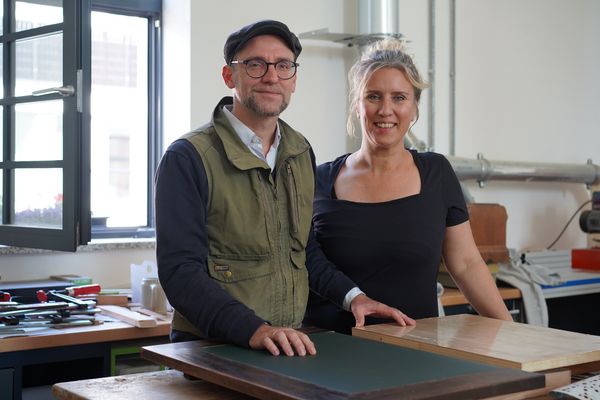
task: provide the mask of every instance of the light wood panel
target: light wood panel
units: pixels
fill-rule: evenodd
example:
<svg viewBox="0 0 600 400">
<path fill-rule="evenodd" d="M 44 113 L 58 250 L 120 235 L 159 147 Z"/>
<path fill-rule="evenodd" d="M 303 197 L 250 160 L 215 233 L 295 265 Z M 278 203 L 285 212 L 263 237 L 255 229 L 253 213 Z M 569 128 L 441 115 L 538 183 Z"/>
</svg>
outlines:
<svg viewBox="0 0 600 400">
<path fill-rule="evenodd" d="M 141 314 L 137 312 L 128 309 L 124 307 L 112 305 L 97 306 L 105 314 L 113 317 L 119 320 L 127 323 L 133 326 L 140 328 L 152 328 L 157 326 L 157 321 L 153 317 Z"/>
<path fill-rule="evenodd" d="M 187 380 L 180 371 L 172 370 L 157 372 L 136 374 L 59 383 L 52 387 L 53 394 L 60 400 L 120 400 L 124 399 L 157 400 L 248 400 L 253 398 L 202 380 Z"/>
<path fill-rule="evenodd" d="M 448 306 L 469 304 L 464 295 L 458 289 L 445 287 L 442 295 L 440 299 L 443 306 Z M 504 300 L 515 299 L 521 299 L 521 294 L 520 289 L 503 287 L 498 289 L 501 296 Z"/>
<path fill-rule="evenodd" d="M 353 335 L 373 340 L 469 360 L 482 362 L 497 366 L 516 368 L 527 371 L 540 371 L 564 367 L 579 366 L 587 363 L 591 366 L 597 366 L 600 359 L 600 337 L 519 323 L 492 319 L 473 315 L 465 314 L 418 320 L 416 326 L 405 327 L 389 324 L 374 325 L 353 329 Z"/>
</svg>

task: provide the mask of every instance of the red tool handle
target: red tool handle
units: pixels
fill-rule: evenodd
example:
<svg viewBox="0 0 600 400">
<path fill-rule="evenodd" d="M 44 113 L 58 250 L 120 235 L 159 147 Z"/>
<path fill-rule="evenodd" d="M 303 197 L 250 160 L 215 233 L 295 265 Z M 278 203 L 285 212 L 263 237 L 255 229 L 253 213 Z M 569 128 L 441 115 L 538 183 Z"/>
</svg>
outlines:
<svg viewBox="0 0 600 400">
<path fill-rule="evenodd" d="M 91 294 L 96 294 L 100 293 L 101 289 L 100 285 L 98 284 L 88 284 L 90 285 L 85 285 L 79 286 L 69 287 L 65 289 L 67 294 L 70 296 L 77 296 Z"/>
<path fill-rule="evenodd" d="M 0 301 L 3 301 L 7 302 L 11 300 L 11 296 L 10 293 L 2 291 L 0 291 Z"/>
<path fill-rule="evenodd" d="M 48 298 L 46 293 L 42 290 L 38 290 L 37 292 L 36 290 L 36 296 L 39 302 L 40 302 L 44 303 L 48 301 Z"/>
</svg>

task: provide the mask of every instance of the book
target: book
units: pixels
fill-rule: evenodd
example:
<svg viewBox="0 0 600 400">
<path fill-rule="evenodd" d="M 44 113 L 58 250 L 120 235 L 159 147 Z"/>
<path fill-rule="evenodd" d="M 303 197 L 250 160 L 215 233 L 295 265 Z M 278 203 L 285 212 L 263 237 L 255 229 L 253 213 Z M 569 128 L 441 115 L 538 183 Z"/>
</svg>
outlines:
<svg viewBox="0 0 600 400">
<path fill-rule="evenodd" d="M 68 282 L 73 286 L 78 286 L 92 284 L 93 282 L 91 277 L 72 274 L 65 274 L 61 275 L 54 275 L 50 276 L 51 279 L 63 281 Z"/>
</svg>

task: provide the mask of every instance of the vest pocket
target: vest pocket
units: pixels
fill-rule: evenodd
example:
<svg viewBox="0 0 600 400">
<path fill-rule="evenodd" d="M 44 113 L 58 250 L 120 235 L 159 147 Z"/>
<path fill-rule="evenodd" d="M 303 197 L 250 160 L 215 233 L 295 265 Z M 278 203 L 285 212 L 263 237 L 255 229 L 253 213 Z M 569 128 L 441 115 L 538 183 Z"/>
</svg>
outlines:
<svg viewBox="0 0 600 400">
<path fill-rule="evenodd" d="M 209 275 L 226 291 L 233 297 L 254 311 L 256 315 L 270 322 L 278 322 L 274 309 L 275 299 L 279 298 L 276 285 L 274 285 L 274 274 L 269 256 L 249 256 L 231 255 L 233 256 L 208 257 L 207 263 Z"/>
<path fill-rule="evenodd" d="M 217 257 L 209 256 L 207 260 L 209 275 L 214 279 L 221 282 L 237 282 L 266 276 L 271 273 L 270 257 L 267 255 L 250 255 L 248 256 L 238 255 L 232 256 L 219 256 Z"/>
</svg>

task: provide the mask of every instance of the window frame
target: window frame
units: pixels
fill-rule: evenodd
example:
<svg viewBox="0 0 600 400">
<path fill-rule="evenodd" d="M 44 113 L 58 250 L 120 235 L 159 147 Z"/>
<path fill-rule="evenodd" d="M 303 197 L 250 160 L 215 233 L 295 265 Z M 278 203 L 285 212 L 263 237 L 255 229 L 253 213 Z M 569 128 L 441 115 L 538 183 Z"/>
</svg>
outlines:
<svg viewBox="0 0 600 400">
<path fill-rule="evenodd" d="M 0 245 L 5 245 L 65 251 L 76 251 L 77 247 L 88 243 L 92 238 L 123 237 L 154 237 L 153 176 L 162 152 L 162 60 L 161 25 L 162 0 L 63 0 L 63 22 L 25 31 L 37 34 L 63 30 L 63 86 L 70 85 L 76 88 L 76 96 L 63 97 L 58 94 L 43 95 L 45 100 L 62 99 L 64 103 L 63 126 L 63 159 L 59 161 L 37 161 L 13 162 L 14 121 L 10 113 L 14 113 L 14 104 L 40 100 L 35 96 L 7 97 L 0 99 L 4 114 L 3 123 L 3 156 L 0 162 L 2 177 L 3 218 L 0 227 Z M 90 123 L 91 63 L 91 11 L 100 11 L 148 18 L 148 67 L 148 116 L 147 227 L 91 229 L 91 146 Z M 51 229 L 11 225 L 10 216 L 14 202 L 14 183 L 11 176 L 12 167 L 63 167 L 63 229 Z M 13 80 L 9 74 L 14 73 L 14 39 L 25 35 L 20 32 L 11 32 L 5 29 L 12 26 L 13 0 L 2 0 L 4 30 L 0 37 L 3 44 L 3 67 L 5 94 L 10 93 Z"/>
</svg>

